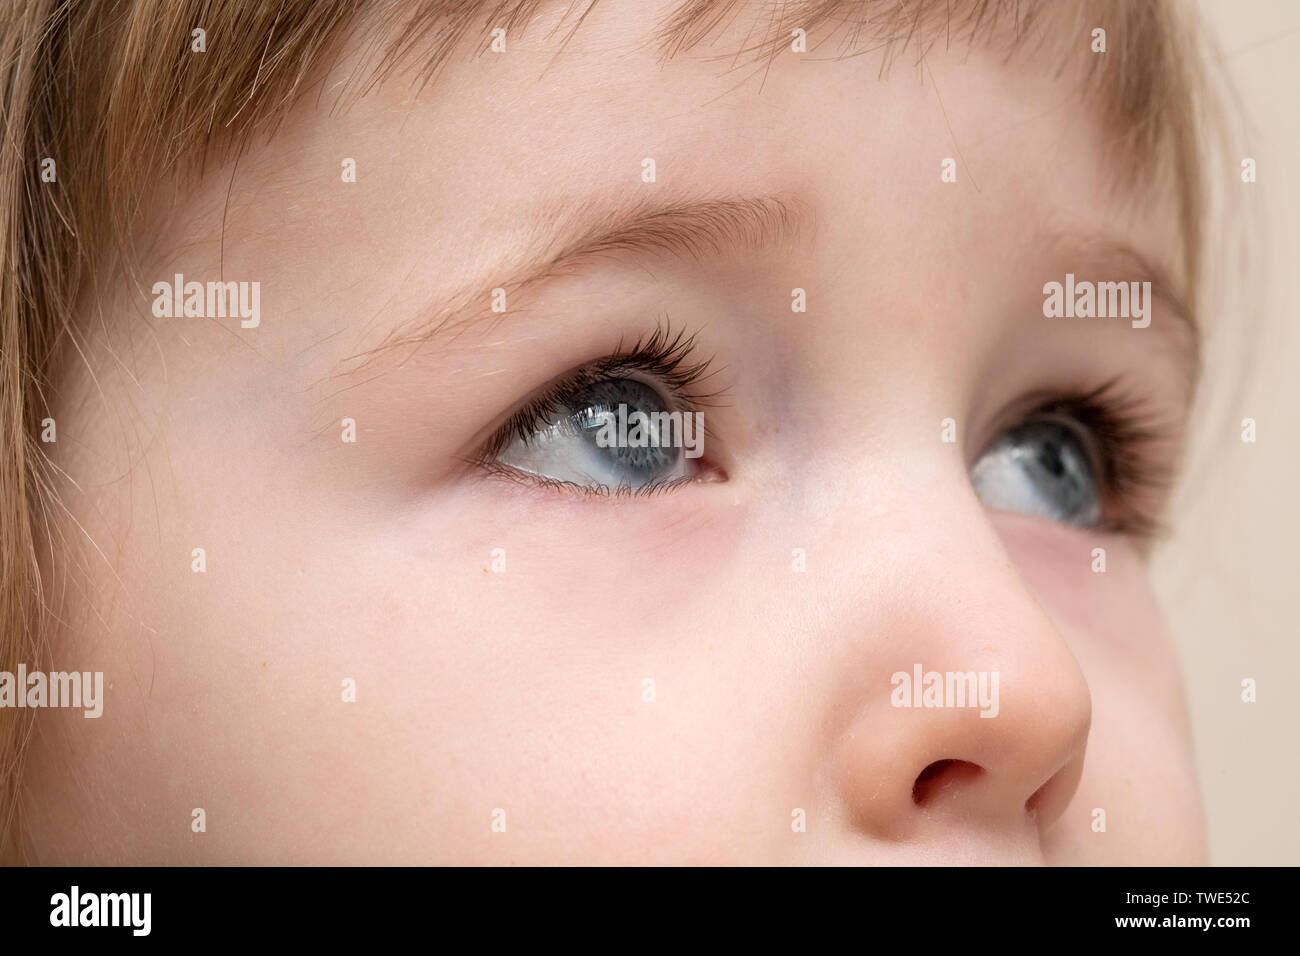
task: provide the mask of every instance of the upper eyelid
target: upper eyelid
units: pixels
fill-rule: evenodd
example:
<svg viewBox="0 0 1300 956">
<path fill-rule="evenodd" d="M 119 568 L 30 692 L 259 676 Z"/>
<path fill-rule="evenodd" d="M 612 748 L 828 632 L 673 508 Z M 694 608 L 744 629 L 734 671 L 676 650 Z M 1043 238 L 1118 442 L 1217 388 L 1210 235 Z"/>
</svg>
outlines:
<svg viewBox="0 0 1300 956">
<path fill-rule="evenodd" d="M 1198 316 L 1195 289 L 1182 287 L 1170 266 L 1157 255 L 1148 255 L 1123 239 L 1080 223 L 1070 227 L 1057 227 L 1039 232 L 1036 244 L 1053 250 L 1055 261 L 1068 271 L 1151 282 L 1151 309 L 1159 304 L 1161 313 L 1173 321 L 1154 321 L 1150 332 L 1166 341 L 1172 348 L 1190 390 L 1194 391 L 1200 377 L 1202 361 L 1202 329 Z"/>
</svg>

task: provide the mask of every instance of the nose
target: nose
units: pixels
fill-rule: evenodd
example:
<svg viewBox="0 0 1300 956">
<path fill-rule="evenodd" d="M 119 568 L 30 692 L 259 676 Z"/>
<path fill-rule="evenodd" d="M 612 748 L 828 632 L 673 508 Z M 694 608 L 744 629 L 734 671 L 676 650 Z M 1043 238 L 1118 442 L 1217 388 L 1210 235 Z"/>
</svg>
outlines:
<svg viewBox="0 0 1300 956">
<path fill-rule="evenodd" d="M 888 632 L 871 640 L 869 676 L 856 684 L 854 703 L 834 750 L 835 778 L 852 826 L 876 839 L 956 845 L 964 833 L 984 841 L 1008 836 L 1021 848 L 1036 840 L 1064 812 L 1080 780 L 1091 715 L 1090 693 L 1080 667 L 1056 628 L 1021 580 L 985 517 L 977 511 L 960 534 L 933 548 L 917 549 L 913 565 L 919 583 L 906 586 L 888 614 L 873 621 Z"/>
</svg>

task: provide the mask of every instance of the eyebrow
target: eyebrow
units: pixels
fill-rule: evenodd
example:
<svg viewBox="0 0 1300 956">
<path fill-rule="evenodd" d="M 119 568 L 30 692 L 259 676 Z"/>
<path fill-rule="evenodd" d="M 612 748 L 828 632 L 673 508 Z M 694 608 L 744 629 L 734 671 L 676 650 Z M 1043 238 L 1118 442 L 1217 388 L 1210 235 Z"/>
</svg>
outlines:
<svg viewBox="0 0 1300 956">
<path fill-rule="evenodd" d="M 606 208 L 595 201 L 546 204 L 522 231 L 524 247 L 542 249 L 524 260 L 485 271 L 457 292 L 440 296 L 441 308 L 391 332 L 379 344 L 345 360 L 333 375 L 353 374 L 397 350 L 417 348 L 443 333 L 453 334 L 478 320 L 511 313 L 494 313 L 490 307 L 494 289 L 503 289 L 507 302 L 550 280 L 575 274 L 595 260 L 657 255 L 704 261 L 724 254 L 777 247 L 805 238 L 815 226 L 811 208 L 792 196 L 765 195 L 744 197 L 691 198 L 663 201 L 644 198 Z"/>
</svg>

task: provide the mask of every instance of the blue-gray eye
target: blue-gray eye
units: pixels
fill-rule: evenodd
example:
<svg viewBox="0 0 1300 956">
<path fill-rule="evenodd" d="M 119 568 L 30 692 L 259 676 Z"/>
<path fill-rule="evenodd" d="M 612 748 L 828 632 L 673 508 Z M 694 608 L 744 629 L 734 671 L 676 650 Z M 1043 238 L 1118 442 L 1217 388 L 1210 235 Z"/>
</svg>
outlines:
<svg viewBox="0 0 1300 956">
<path fill-rule="evenodd" d="M 697 435 L 685 436 L 679 426 L 691 427 L 690 413 L 670 412 L 664 399 L 649 385 L 632 378 L 611 378 L 589 383 L 566 397 L 561 407 L 533 425 L 530 435 L 519 437 L 497 454 L 498 463 L 552 480 L 601 489 L 641 489 L 655 484 L 695 476 L 697 462 L 683 451 L 684 436 L 693 441 Z"/>
<path fill-rule="evenodd" d="M 986 507 L 1045 518 L 1067 524 L 1088 527 L 1097 525 L 1102 515 L 1101 494 L 1091 457 L 1077 427 L 1051 420 L 1039 420 L 1008 429 L 976 462 L 971 471 L 972 486 Z"/>
</svg>

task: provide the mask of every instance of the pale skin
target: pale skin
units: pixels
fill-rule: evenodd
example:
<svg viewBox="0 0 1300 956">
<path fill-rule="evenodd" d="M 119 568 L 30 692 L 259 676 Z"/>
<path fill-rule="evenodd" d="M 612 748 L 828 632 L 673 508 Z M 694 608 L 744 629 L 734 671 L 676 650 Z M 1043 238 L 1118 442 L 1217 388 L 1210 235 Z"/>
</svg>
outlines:
<svg viewBox="0 0 1300 956">
<path fill-rule="evenodd" d="M 418 93 L 398 77 L 341 113 L 314 97 L 241 160 L 226 211 L 229 166 L 186 188 L 154 224 L 142 277 L 261 281 L 261 325 L 241 330 L 237 319 L 157 319 L 126 287 L 85 323 L 93 372 L 69 360 L 58 396 L 58 462 L 79 485 L 64 492 L 85 577 L 71 589 L 53 665 L 106 673 L 104 716 L 41 712 L 29 754 L 24 811 L 32 857 L 43 863 L 1203 863 L 1201 815 L 1176 657 L 1148 583 L 1142 539 L 983 506 L 968 471 L 1024 396 L 1126 380 L 1166 417 L 1182 416 L 1189 398 L 1184 344 L 1164 302 L 1147 330 L 1114 320 L 1044 319 L 1041 286 L 1093 261 L 1076 240 L 1109 235 L 1171 268 L 1180 235 L 1171 204 L 1108 191 L 1100 120 L 1041 66 L 935 47 L 924 83 L 904 64 L 882 83 L 875 59 L 781 58 L 763 75 L 686 55 L 661 66 L 650 41 L 658 4 L 598 8 L 562 53 L 543 21 L 495 56 L 456 60 L 435 86 Z M 653 496 L 602 499 L 492 476 L 465 461 L 532 391 L 653 331 L 664 315 L 715 358 L 726 404 L 707 408 L 709 477 Z M 768 244 L 686 255 L 612 252 L 510 296 L 507 311 L 334 379 L 343 362 L 476 289 L 480 306 L 536 252 L 543 206 L 772 196 L 805 213 L 801 228 Z M 914 666 L 999 673 L 1000 713 L 891 707 L 891 675 Z M 913 785 L 927 765 L 959 760 L 918 802 Z M 941 162 L 960 147 L 956 184 L 941 182 Z M 734 51 L 743 23 L 701 52 Z M 340 180 L 343 158 L 356 159 L 357 182 Z M 341 440 L 341 419 L 356 420 L 356 442 Z M 790 310 L 794 288 L 806 290 L 807 312 Z M 193 809 L 206 811 L 206 833 L 191 831 Z M 192 571 L 193 548 L 206 550 L 206 572 Z M 952 418 L 958 441 L 942 441 L 940 422 Z"/>
</svg>

